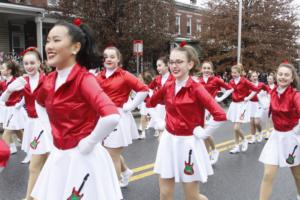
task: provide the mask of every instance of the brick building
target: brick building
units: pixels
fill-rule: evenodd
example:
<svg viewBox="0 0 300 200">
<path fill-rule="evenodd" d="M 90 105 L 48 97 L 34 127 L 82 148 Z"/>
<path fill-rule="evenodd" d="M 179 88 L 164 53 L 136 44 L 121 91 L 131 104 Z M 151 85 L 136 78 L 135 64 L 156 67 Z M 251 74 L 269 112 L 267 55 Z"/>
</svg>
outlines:
<svg viewBox="0 0 300 200">
<path fill-rule="evenodd" d="M 174 40 L 171 44 L 171 48 L 177 46 L 181 41 L 185 41 L 194 47 L 200 52 L 199 42 L 197 39 L 197 37 L 201 30 L 201 9 L 199 1 L 195 0 L 176 0 L 175 3 L 175 23 Z"/>
</svg>

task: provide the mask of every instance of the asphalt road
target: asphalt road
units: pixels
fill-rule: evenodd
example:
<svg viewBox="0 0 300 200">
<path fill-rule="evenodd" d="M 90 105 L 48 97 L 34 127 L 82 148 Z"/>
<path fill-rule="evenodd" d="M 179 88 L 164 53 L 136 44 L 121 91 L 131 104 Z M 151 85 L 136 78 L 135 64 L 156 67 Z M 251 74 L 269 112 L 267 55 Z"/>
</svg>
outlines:
<svg viewBox="0 0 300 200">
<path fill-rule="evenodd" d="M 259 188 L 263 173 L 263 164 L 258 162 L 258 158 L 265 142 L 258 144 L 250 144 L 247 152 L 234 155 L 229 154 L 228 150 L 232 143 L 233 136 L 231 123 L 227 122 L 215 135 L 217 146 L 221 152 L 219 161 L 214 167 L 214 175 L 209 177 L 208 182 L 200 185 L 200 190 L 211 200 L 258 200 Z M 157 139 L 153 137 L 153 130 L 148 130 L 146 140 L 137 140 L 125 150 L 124 155 L 128 165 L 135 172 L 128 187 L 122 190 L 125 200 L 159 200 L 159 195 L 158 176 L 152 172 L 154 162 L 158 143 Z M 19 152 L 15 155 L 12 155 L 8 167 L 0 175 L 0 200 L 20 200 L 24 197 L 26 190 L 26 184 L 28 176 L 28 165 L 19 164 L 24 157 L 24 153 Z M 271 200 L 296 200 L 296 189 L 289 168 L 279 170 L 274 186 Z M 175 191 L 175 200 L 183 200 L 183 192 L 180 184 L 177 184 Z M 244 132 L 249 132 L 247 126 L 243 126 Z"/>
</svg>

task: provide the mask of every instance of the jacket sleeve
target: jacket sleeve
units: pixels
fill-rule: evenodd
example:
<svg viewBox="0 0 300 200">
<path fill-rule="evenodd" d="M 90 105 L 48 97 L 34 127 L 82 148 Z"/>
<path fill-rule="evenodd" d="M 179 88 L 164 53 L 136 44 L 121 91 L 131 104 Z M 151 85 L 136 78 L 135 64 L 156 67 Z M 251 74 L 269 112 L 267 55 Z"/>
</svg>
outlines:
<svg viewBox="0 0 300 200">
<path fill-rule="evenodd" d="M 156 91 L 154 91 L 154 93 L 151 97 L 147 97 L 145 101 L 146 101 L 146 107 L 150 108 L 152 107 L 156 107 L 157 104 L 161 104 L 163 105 L 165 104 L 164 99 L 164 97 L 166 89 L 165 90 L 166 86 L 165 84 L 163 87 Z"/>
</svg>

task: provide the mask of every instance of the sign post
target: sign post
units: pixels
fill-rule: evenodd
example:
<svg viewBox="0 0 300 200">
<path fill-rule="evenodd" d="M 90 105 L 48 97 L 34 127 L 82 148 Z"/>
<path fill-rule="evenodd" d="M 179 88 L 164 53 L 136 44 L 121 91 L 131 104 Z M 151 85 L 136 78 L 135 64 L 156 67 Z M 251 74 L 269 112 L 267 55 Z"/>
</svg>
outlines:
<svg viewBox="0 0 300 200">
<path fill-rule="evenodd" d="M 133 43 L 133 53 L 136 57 L 137 71 L 137 76 L 140 72 L 140 57 L 142 58 L 143 54 L 143 40 L 134 40 Z M 142 72 L 143 70 L 143 69 L 141 70 Z"/>
</svg>

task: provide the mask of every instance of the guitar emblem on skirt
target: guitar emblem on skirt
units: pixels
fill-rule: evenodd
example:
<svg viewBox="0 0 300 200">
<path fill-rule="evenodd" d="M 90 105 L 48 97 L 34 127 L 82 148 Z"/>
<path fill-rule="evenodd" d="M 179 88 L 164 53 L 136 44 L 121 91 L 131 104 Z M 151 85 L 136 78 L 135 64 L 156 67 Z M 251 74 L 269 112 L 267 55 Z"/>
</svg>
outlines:
<svg viewBox="0 0 300 200">
<path fill-rule="evenodd" d="M 71 196 L 66 200 L 81 200 L 84 195 L 85 194 L 80 194 L 80 193 L 83 188 L 83 187 L 89 176 L 89 174 L 86 174 L 83 180 L 83 181 L 80 186 L 78 190 L 78 191 L 74 188 L 76 187 L 73 187 Z"/>
<path fill-rule="evenodd" d="M 194 163 L 191 163 L 191 161 L 192 149 L 191 151 L 190 149 L 189 154 L 188 162 L 185 161 L 185 165 L 184 172 L 186 175 L 192 175 L 194 174 L 194 170 L 193 167 Z"/>
<path fill-rule="evenodd" d="M 297 148 L 297 144 L 294 148 L 293 152 L 291 153 L 293 154 L 289 154 L 288 158 L 286 160 L 287 163 L 291 165 L 294 164 L 295 156 L 294 154 Z"/>
</svg>

